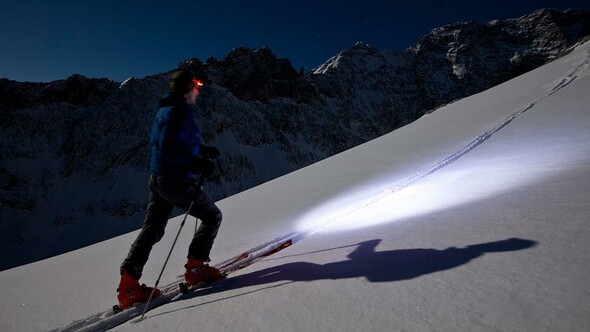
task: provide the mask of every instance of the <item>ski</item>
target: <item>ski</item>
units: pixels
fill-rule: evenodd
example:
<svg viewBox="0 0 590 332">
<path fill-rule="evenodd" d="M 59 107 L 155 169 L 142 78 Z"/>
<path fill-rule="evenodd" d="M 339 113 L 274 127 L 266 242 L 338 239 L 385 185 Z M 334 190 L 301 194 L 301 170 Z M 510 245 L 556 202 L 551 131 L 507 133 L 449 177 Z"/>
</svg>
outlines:
<svg viewBox="0 0 590 332">
<path fill-rule="evenodd" d="M 227 275 L 233 272 L 244 268 L 264 258 L 274 254 L 292 245 L 294 240 L 289 239 L 269 247 L 268 249 L 255 255 L 253 255 L 248 259 L 246 259 L 236 262 L 236 264 L 231 265 L 224 269 L 223 274 Z"/>
<path fill-rule="evenodd" d="M 184 295 L 204 288 L 212 286 L 222 281 L 230 274 L 251 265 L 292 245 L 297 237 L 297 233 L 290 233 L 274 239 L 232 257 L 214 266 L 222 272 L 222 278 L 209 282 L 203 282 L 192 285 L 185 285 L 182 278 L 177 280 L 160 288 L 161 292 L 160 296 L 152 299 L 146 311 L 149 311 L 163 305 L 179 299 Z M 55 330 L 57 331 L 93 331 L 109 329 L 122 324 L 132 319 L 141 315 L 146 308 L 146 303 L 139 303 L 137 305 L 121 310 L 114 307 L 81 320 L 72 323 L 62 329 Z"/>
</svg>

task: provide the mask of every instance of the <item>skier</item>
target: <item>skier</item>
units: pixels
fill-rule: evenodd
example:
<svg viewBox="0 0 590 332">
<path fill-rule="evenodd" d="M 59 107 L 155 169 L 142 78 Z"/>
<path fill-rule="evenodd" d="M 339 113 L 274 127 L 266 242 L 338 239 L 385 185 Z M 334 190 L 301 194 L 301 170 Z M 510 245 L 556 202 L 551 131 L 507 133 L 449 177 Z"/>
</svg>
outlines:
<svg viewBox="0 0 590 332">
<path fill-rule="evenodd" d="M 128 308 L 133 304 L 147 301 L 153 289 L 138 283 L 152 248 L 163 236 L 169 215 L 175 206 L 188 211 L 192 200 L 192 209 L 187 213 L 201 220 L 201 225 L 195 233 L 188 249 L 188 259 L 186 264 L 185 279 L 188 285 L 204 281 L 211 281 L 221 277 L 219 270 L 208 265 L 210 251 L 222 220 L 222 214 L 218 207 L 212 202 L 195 181 L 195 172 L 207 177 L 215 170 L 215 163 L 210 160 L 219 156 L 220 152 L 217 148 L 202 144 L 199 130 L 194 119 L 194 106 L 202 83 L 194 78 L 187 71 L 176 71 L 171 76 L 169 82 L 169 95 L 160 101 L 160 108 L 155 118 L 151 134 L 151 144 L 152 150 L 149 185 L 149 197 L 143 227 L 120 268 L 121 279 L 117 290 L 120 309 Z M 154 293 L 154 298 L 162 294 L 157 288 Z"/>
</svg>

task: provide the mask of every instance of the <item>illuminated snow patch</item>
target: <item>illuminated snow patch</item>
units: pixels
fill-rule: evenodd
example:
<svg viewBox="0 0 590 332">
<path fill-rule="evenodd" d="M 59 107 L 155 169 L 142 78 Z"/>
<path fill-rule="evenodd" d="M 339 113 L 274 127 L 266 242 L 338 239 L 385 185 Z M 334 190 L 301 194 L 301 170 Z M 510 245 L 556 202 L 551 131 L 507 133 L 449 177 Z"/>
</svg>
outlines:
<svg viewBox="0 0 590 332">
<path fill-rule="evenodd" d="M 447 168 L 454 160 L 439 167 L 434 167 L 432 172 L 422 172 L 403 180 L 393 181 L 384 177 L 382 181 L 374 181 L 375 184 L 354 189 L 318 207 L 300 219 L 300 229 L 311 233 L 319 231 L 344 231 L 384 224 L 422 215 L 472 202 L 496 195 L 516 187 L 538 182 L 545 177 L 554 176 L 578 163 L 581 158 L 588 159 L 585 145 L 574 146 L 570 145 L 562 146 L 554 140 L 549 146 L 546 140 L 527 140 L 518 144 L 508 141 L 488 146 L 488 151 L 474 158 L 464 159 Z"/>
</svg>

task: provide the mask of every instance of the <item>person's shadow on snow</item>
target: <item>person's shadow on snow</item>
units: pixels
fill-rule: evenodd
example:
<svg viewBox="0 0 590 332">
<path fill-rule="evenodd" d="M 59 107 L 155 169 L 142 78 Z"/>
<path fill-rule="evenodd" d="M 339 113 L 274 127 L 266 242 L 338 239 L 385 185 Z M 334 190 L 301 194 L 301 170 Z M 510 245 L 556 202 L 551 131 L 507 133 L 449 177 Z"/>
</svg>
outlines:
<svg viewBox="0 0 590 332">
<path fill-rule="evenodd" d="M 431 249 L 405 249 L 385 251 L 374 251 L 381 240 L 376 239 L 359 243 L 354 251 L 347 255 L 347 260 L 325 264 L 317 264 L 305 262 L 298 262 L 283 264 L 230 278 L 216 286 L 191 293 L 183 298 L 185 300 L 204 295 L 222 292 L 229 289 L 237 289 L 251 286 L 269 284 L 282 281 L 289 282 L 294 282 L 365 277 L 371 282 L 391 282 L 412 279 L 425 275 L 458 267 L 487 253 L 516 251 L 530 248 L 536 245 L 535 241 L 516 238 L 473 245 L 462 248 L 451 247 L 443 250 Z M 206 302 L 172 311 L 184 310 L 264 290 L 265 287 L 248 292 Z M 285 283 L 274 286 L 267 288 L 278 287 Z M 163 315 L 171 312 L 165 312 L 157 315 Z"/>
<path fill-rule="evenodd" d="M 381 240 L 372 240 L 359 243 L 356 249 L 347 256 L 348 260 L 324 264 L 317 264 L 305 262 L 287 263 L 235 277 L 228 287 L 232 289 L 282 281 L 307 281 L 364 277 L 373 282 L 388 282 L 412 279 L 425 275 L 454 268 L 467 263 L 487 253 L 515 251 L 530 248 L 536 245 L 536 241 L 514 238 L 505 240 L 473 245 L 462 248 L 451 247 L 443 250 L 429 249 L 405 249 L 385 251 L 374 251 Z"/>
</svg>

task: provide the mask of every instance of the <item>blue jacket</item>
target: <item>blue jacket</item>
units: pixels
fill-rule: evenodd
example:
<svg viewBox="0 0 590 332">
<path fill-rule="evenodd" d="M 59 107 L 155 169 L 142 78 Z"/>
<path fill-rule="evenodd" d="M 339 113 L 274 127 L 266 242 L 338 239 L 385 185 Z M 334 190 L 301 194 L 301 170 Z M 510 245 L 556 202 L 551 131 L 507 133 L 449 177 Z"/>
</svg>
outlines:
<svg viewBox="0 0 590 332">
<path fill-rule="evenodd" d="M 155 118 L 152 129 L 151 138 L 152 153 L 150 170 L 154 174 L 164 176 L 185 177 L 189 178 L 194 176 L 195 168 L 195 163 L 199 156 L 201 140 L 201 134 L 194 118 L 194 109 L 185 102 L 184 98 L 170 96 L 160 100 L 160 108 Z"/>
</svg>

